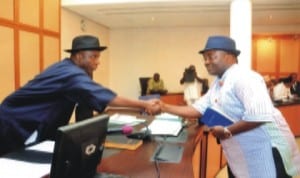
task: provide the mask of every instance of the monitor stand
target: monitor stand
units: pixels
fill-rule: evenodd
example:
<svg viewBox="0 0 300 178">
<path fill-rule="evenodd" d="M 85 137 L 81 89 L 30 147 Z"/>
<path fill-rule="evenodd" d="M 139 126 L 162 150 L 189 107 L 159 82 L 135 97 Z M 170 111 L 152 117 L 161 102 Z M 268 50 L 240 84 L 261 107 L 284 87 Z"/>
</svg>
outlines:
<svg viewBox="0 0 300 178">
<path fill-rule="evenodd" d="M 129 178 L 129 176 L 126 176 L 118 174 L 108 173 L 103 172 L 99 172 L 95 174 L 93 178 Z"/>
</svg>

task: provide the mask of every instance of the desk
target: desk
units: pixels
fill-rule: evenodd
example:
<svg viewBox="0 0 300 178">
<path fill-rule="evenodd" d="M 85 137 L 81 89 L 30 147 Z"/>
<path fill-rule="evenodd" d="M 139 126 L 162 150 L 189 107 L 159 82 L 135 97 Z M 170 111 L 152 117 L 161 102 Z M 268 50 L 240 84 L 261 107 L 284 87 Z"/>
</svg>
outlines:
<svg viewBox="0 0 300 178">
<path fill-rule="evenodd" d="M 221 149 L 214 138 L 206 131 L 204 126 L 199 126 L 197 120 L 191 121 L 187 129 L 188 134 L 186 143 L 177 143 L 184 147 L 183 154 L 180 163 L 159 163 L 160 176 L 163 178 L 200 178 L 213 177 L 221 167 L 221 163 L 223 163 Z M 153 154 L 158 144 L 156 141 L 148 141 L 136 150 L 121 150 L 107 157 L 103 157 L 96 171 L 120 174 L 134 178 L 157 178 L 157 172 L 155 167 L 155 163 L 151 160 Z M 152 116 L 143 116 L 151 123 Z M 49 178 L 48 174 L 43 178 Z M 136 110 L 131 112 L 136 113 Z"/>
<path fill-rule="evenodd" d="M 155 141 L 145 141 L 143 145 L 136 150 L 132 151 L 128 150 L 123 150 L 109 157 L 102 159 L 101 164 L 97 167 L 98 171 L 114 173 L 130 176 L 132 178 L 157 178 L 157 173 L 155 167 L 155 163 L 150 160 L 156 148 L 157 144 Z M 193 167 L 193 156 L 195 147 L 194 140 L 195 137 L 198 132 L 199 128 L 198 124 L 195 123 L 188 127 L 188 139 L 185 143 L 180 144 L 184 146 L 184 150 L 182 158 L 180 164 L 168 163 L 159 163 L 160 176 L 163 178 L 194 178 Z"/>
<path fill-rule="evenodd" d="M 214 177 L 218 172 L 226 163 L 226 159 L 223 154 L 221 146 L 217 143 L 215 138 L 206 130 L 205 126 L 199 126 L 194 124 L 188 128 L 189 135 L 187 141 L 184 145 L 184 151 L 182 159 L 179 164 L 160 163 L 160 173 L 162 178 L 207 178 Z M 98 171 L 117 173 L 130 176 L 133 178 L 153 178 L 157 177 L 154 163 L 150 161 L 150 159 L 157 145 L 155 142 L 146 142 L 141 147 L 134 151 L 125 150 L 108 158 L 103 159 L 101 163 L 98 167 Z M 300 135 L 300 126 L 299 122 L 300 110 L 300 102 L 298 103 L 294 103 L 278 105 L 276 107 L 282 112 L 295 135 Z"/>
<path fill-rule="evenodd" d="M 188 137 L 186 143 L 182 144 L 184 147 L 184 151 L 180 164 L 168 163 L 159 163 L 160 173 L 161 178 L 207 178 L 214 177 L 221 168 L 227 163 L 222 152 L 221 146 L 217 143 L 215 138 L 208 132 L 207 127 L 198 125 L 197 119 L 193 121 L 190 121 L 190 125 L 187 129 L 188 133 Z M 158 144 L 154 141 L 150 142 L 144 142 L 144 144 L 136 150 L 132 151 L 128 150 L 123 150 L 109 157 L 102 159 L 101 164 L 97 167 L 98 171 L 115 173 L 129 176 L 133 178 L 157 178 L 157 173 L 155 167 L 155 163 L 150 161 L 151 158 Z M 112 112 L 117 112 L 124 113 L 124 110 L 115 110 Z M 152 117 L 150 116 L 144 116 L 151 121 Z M 136 115 L 134 111 L 128 113 L 131 114 Z"/>
</svg>

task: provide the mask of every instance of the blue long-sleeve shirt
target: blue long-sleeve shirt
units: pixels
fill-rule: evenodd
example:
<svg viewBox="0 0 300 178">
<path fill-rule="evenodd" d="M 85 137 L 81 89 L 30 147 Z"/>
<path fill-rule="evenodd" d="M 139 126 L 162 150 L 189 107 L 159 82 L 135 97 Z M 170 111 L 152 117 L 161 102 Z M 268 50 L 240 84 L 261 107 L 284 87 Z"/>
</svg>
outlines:
<svg viewBox="0 0 300 178">
<path fill-rule="evenodd" d="M 38 75 L 32 80 L 22 87 L 4 99 L 4 100 L 0 106 L 0 123 L 2 131 L 6 130 L 6 136 L 20 139 L 20 140 L 25 141 L 35 130 L 39 131 L 39 140 L 49 139 L 53 139 L 57 128 L 68 123 L 76 104 L 85 105 L 94 110 L 102 112 L 110 101 L 117 95 L 114 92 L 93 81 L 84 70 L 75 65 L 68 57 L 66 59 L 54 64 Z M 0 133 L 0 140 L 1 138 L 1 131 Z"/>
</svg>

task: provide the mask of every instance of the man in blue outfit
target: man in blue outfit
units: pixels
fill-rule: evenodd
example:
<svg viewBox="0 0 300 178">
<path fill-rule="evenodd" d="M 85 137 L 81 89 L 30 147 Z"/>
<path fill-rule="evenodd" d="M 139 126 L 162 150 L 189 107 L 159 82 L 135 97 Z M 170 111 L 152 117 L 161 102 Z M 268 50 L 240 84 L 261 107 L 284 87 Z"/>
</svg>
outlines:
<svg viewBox="0 0 300 178">
<path fill-rule="evenodd" d="M 64 51 L 71 53 L 70 58 L 66 58 L 61 61 L 54 64 L 28 82 L 28 83 L 5 98 L 0 106 L 0 155 L 25 146 L 26 141 L 36 132 L 36 143 L 46 139 L 54 139 L 57 128 L 64 125 L 68 124 L 75 106 L 83 106 L 88 110 L 93 110 L 102 113 L 107 106 L 124 106 L 144 109 L 149 113 L 156 114 L 160 108 L 156 106 L 154 100 L 150 101 L 133 100 L 118 96 L 116 93 L 92 80 L 91 76 L 93 72 L 97 67 L 99 63 L 100 52 L 108 47 L 101 46 L 97 37 L 86 35 L 75 37 L 72 42 L 72 48 Z"/>
</svg>

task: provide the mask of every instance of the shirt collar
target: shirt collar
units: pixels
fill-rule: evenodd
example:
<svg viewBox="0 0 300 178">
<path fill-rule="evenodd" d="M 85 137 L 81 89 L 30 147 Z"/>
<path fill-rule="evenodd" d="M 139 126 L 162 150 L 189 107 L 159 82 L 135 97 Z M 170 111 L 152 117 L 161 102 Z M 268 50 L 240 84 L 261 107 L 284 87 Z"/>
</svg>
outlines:
<svg viewBox="0 0 300 178">
<path fill-rule="evenodd" d="M 237 69 L 237 64 L 234 64 L 232 65 L 227 69 L 226 70 L 220 79 L 219 77 L 217 78 L 220 85 L 224 85 L 223 84 L 226 78 L 229 74 L 230 72 L 231 74 L 231 71 L 235 69 L 236 67 Z"/>
</svg>

